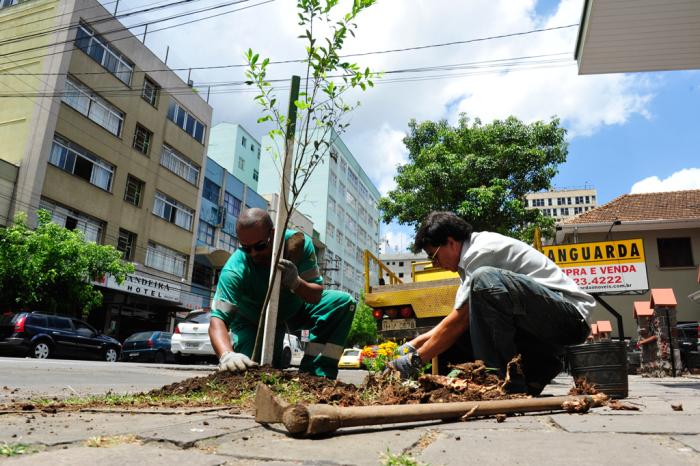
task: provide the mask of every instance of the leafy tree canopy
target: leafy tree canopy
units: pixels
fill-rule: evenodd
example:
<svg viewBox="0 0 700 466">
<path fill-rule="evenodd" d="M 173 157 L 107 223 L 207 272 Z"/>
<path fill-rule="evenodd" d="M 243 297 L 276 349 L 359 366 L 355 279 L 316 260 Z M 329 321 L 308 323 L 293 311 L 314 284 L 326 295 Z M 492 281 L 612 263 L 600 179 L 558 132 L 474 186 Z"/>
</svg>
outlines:
<svg viewBox="0 0 700 466">
<path fill-rule="evenodd" d="M 549 123 L 538 121 L 527 125 L 513 116 L 484 125 L 479 118 L 471 120 L 463 114 L 454 128 L 445 121 L 417 123 L 414 119 L 409 122 L 409 133 L 404 142 L 409 152 L 409 162 L 399 167 L 395 180 L 398 186 L 379 201 L 385 223 L 396 220 L 400 223 L 418 226 L 429 212 L 435 210 L 453 211 L 471 223 L 476 231 L 493 231 L 531 242 L 535 225 L 539 226 L 545 236 L 553 236 L 554 220 L 541 214 L 538 210 L 525 208 L 525 193 L 549 189 L 558 165 L 564 162 L 567 154 L 566 131 L 555 117 Z"/>
<path fill-rule="evenodd" d="M 121 260 L 122 254 L 110 245 L 100 245 L 85 241 L 82 232 L 69 230 L 51 222 L 51 214 L 45 210 L 38 210 L 38 226 L 34 231 L 28 227 L 26 214 L 22 213 L 16 217 L 14 225 L 0 230 L 0 305 L 13 310 L 24 308 L 74 315 L 81 311 L 84 316 L 102 303 L 102 294 L 90 284 L 91 280 L 111 273 L 120 284 L 125 279 L 126 274 L 134 271 L 133 265 Z"/>
</svg>

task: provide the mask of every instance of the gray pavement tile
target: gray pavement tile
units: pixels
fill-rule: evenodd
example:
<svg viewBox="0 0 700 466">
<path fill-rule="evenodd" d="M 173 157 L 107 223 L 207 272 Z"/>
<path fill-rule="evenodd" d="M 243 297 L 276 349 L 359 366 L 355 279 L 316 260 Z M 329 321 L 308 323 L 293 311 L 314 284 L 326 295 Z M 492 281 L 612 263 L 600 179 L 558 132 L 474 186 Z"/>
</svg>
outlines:
<svg viewBox="0 0 700 466">
<path fill-rule="evenodd" d="M 290 437 L 284 432 L 261 427 L 251 431 L 221 438 L 217 442 L 216 453 L 220 455 L 229 455 L 234 457 L 229 461 L 238 461 L 246 459 L 261 461 L 265 460 L 283 462 L 300 462 L 304 464 L 355 465 L 371 465 L 376 466 L 379 462 L 382 454 L 386 453 L 387 448 L 396 453 L 412 447 L 425 433 L 418 429 L 398 430 L 385 428 L 390 426 L 384 428 L 366 429 L 343 429 L 331 437 L 316 439 L 297 439 Z"/>
<path fill-rule="evenodd" d="M 128 414 L 105 414 L 95 413 L 64 412 L 53 415 L 38 413 L 22 415 L 2 415 L 0 426 L 0 442 L 54 445 L 76 442 L 97 436 L 111 436 L 127 434 L 133 434 L 138 435 L 143 432 L 163 431 L 181 428 L 183 424 L 201 423 L 218 416 L 211 414 L 184 415 Z"/>
<path fill-rule="evenodd" d="M 700 423 L 697 416 L 685 414 L 679 412 L 668 415 L 642 415 L 636 414 L 624 415 L 596 414 L 576 415 L 560 414 L 552 415 L 553 421 L 563 429 L 571 433 L 585 432 L 590 433 L 598 432 L 609 433 L 667 434 L 700 434 Z"/>
<path fill-rule="evenodd" d="M 546 415 L 526 414 L 528 415 L 509 416 L 503 423 L 498 423 L 494 417 L 474 419 L 465 422 L 459 421 L 434 424 L 426 428 L 435 429 L 443 431 L 462 430 L 520 430 L 541 431 L 552 430 L 549 417 Z"/>
<path fill-rule="evenodd" d="M 422 451 L 414 454 L 414 458 L 433 466 L 442 465 L 472 464 L 485 465 L 539 465 L 546 464 L 571 466 L 610 465 L 624 466 L 655 465 L 697 465 L 700 460 L 700 455 L 670 439 L 662 437 L 633 435 L 585 434 L 575 435 L 563 432 L 520 432 L 506 431 L 483 432 L 466 431 L 443 433 Z"/>
<path fill-rule="evenodd" d="M 205 466 L 214 466 L 226 464 L 226 458 L 192 449 L 184 450 L 163 448 L 151 445 L 125 444 L 117 446 L 99 448 L 79 447 L 49 451 L 4 460 L 3 465 L 14 466 L 77 466 L 84 465 L 121 466 L 139 464 L 153 466 L 170 466 L 174 464 Z"/>
<path fill-rule="evenodd" d="M 700 453 L 700 435 L 675 435 L 671 437 L 676 441 L 680 442 L 699 453 Z"/>
<path fill-rule="evenodd" d="M 205 419 L 194 419 L 189 422 L 184 422 L 176 424 L 164 426 L 160 426 L 152 430 L 144 430 L 137 434 L 140 439 L 149 440 L 169 441 L 181 446 L 188 447 L 199 441 L 210 438 L 247 430 L 259 426 L 251 417 L 247 419 L 215 417 L 212 416 Z"/>
</svg>

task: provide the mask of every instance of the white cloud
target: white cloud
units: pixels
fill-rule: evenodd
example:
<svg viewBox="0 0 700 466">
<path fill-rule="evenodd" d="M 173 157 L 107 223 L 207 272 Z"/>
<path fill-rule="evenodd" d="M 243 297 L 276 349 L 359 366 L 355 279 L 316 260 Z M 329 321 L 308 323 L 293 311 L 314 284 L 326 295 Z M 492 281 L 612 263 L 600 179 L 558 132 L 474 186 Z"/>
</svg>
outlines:
<svg viewBox="0 0 700 466">
<path fill-rule="evenodd" d="M 665 179 L 661 179 L 657 176 L 651 176 L 634 183 L 630 191 L 631 194 L 655 192 L 662 192 L 683 190 L 696 189 L 700 189 L 700 168 L 690 168 L 677 171 Z"/>
<path fill-rule="evenodd" d="M 382 236 L 383 240 L 380 247 L 381 253 L 395 253 L 408 252 L 407 248 L 413 241 L 412 229 L 394 224 L 387 227 Z"/>
</svg>

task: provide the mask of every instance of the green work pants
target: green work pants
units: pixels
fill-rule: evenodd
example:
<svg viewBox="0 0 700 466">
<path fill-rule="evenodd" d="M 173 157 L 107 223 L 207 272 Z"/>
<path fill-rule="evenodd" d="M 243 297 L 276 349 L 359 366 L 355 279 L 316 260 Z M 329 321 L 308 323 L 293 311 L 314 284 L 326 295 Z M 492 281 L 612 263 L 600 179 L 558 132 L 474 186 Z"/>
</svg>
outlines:
<svg viewBox="0 0 700 466">
<path fill-rule="evenodd" d="M 338 361 L 343 351 L 346 339 L 354 317 L 355 303 L 351 296 L 347 293 L 335 290 L 324 290 L 320 302 L 316 304 L 305 303 L 287 322 L 278 322 L 275 343 L 273 367 L 281 368 L 284 333 L 288 331 L 309 330 L 309 340 L 304 346 L 304 356 L 300 364 L 300 371 L 319 376 L 336 379 L 338 371 Z M 252 357 L 257 330 L 257 323 L 237 315 L 232 322 L 231 328 L 234 334 L 234 350 Z"/>
</svg>

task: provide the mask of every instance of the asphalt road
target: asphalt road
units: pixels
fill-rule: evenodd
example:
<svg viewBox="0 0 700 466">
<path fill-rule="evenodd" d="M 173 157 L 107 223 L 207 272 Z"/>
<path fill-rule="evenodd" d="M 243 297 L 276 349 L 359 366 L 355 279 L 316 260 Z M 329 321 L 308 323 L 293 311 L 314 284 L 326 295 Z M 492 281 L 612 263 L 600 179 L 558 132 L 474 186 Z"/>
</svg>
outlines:
<svg viewBox="0 0 700 466">
<path fill-rule="evenodd" d="M 216 369 L 214 365 L 185 365 L 133 363 L 53 359 L 43 360 L 24 358 L 0 357 L 0 403 L 16 399 L 25 399 L 37 396 L 63 398 L 76 395 L 101 395 L 109 391 L 120 394 L 146 391 L 189 378 L 207 375 Z M 364 378 L 366 371 L 341 371 L 339 379 L 345 382 L 359 384 Z"/>
</svg>

